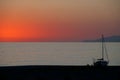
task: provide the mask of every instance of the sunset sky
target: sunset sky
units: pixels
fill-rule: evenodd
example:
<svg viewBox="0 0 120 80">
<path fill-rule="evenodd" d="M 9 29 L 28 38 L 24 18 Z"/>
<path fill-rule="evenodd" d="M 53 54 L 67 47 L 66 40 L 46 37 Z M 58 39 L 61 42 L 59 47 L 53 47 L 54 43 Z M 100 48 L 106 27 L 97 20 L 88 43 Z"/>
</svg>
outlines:
<svg viewBox="0 0 120 80">
<path fill-rule="evenodd" d="M 106 36 L 116 35 L 120 35 L 120 0 L 0 0 L 0 41 L 14 42 L 15 41 L 54 41 L 52 42 L 61 41 L 80 41 L 88 39 L 94 39 L 99 38 L 102 33 Z"/>
</svg>

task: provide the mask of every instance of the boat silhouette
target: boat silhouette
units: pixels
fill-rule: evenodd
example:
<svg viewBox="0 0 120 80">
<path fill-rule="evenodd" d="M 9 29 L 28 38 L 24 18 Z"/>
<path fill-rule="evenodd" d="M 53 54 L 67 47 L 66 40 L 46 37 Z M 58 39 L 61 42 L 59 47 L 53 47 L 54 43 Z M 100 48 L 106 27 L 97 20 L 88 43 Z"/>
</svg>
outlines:
<svg viewBox="0 0 120 80">
<path fill-rule="evenodd" d="M 108 66 L 109 62 L 107 51 L 104 38 L 103 34 L 101 39 L 102 45 L 102 55 L 100 59 L 96 59 L 96 61 L 94 58 L 93 62 L 93 65 L 96 66 Z M 106 55 L 106 60 L 105 57 L 105 53 Z"/>
</svg>

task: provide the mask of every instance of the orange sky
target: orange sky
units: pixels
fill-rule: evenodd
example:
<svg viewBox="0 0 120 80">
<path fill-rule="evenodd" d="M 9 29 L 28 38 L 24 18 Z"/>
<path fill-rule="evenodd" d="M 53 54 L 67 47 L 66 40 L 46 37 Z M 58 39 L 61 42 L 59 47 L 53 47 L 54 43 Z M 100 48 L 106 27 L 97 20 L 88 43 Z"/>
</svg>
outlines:
<svg viewBox="0 0 120 80">
<path fill-rule="evenodd" d="M 0 5 L 0 31 L 0 41 L 6 41 L 10 42 L 19 41 L 81 41 L 81 40 L 97 38 L 102 34 L 105 34 L 106 36 L 115 35 L 120 35 L 120 11 L 119 0 L 68 0 L 42 0 L 1 0 Z"/>
</svg>

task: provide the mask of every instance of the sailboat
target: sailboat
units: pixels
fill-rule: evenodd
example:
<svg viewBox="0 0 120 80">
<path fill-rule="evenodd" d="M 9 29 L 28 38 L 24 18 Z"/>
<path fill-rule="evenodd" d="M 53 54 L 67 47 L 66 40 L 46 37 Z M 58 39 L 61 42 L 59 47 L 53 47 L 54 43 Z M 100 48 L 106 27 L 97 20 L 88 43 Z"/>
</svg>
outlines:
<svg viewBox="0 0 120 80">
<path fill-rule="evenodd" d="M 94 66 L 108 66 L 109 62 L 107 51 L 105 43 L 105 42 L 103 34 L 101 39 L 102 43 L 102 54 L 101 58 L 93 61 Z M 106 60 L 105 57 L 105 53 L 106 55 Z"/>
</svg>

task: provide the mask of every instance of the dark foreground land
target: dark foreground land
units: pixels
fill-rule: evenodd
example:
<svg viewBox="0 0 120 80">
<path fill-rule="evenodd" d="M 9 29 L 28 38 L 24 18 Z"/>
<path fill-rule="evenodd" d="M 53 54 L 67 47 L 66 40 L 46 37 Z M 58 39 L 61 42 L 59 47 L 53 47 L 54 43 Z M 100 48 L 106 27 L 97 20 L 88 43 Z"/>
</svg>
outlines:
<svg viewBox="0 0 120 80">
<path fill-rule="evenodd" d="M 111 66 L 107 67 L 101 67 L 85 66 L 13 66 L 11 67 L 0 67 L 0 80 L 120 80 L 120 67 Z"/>
</svg>

